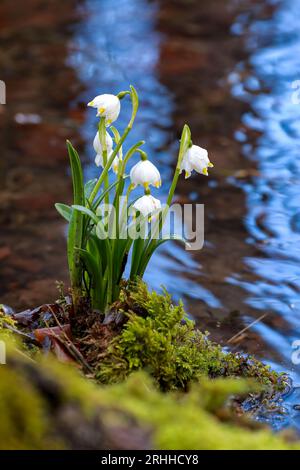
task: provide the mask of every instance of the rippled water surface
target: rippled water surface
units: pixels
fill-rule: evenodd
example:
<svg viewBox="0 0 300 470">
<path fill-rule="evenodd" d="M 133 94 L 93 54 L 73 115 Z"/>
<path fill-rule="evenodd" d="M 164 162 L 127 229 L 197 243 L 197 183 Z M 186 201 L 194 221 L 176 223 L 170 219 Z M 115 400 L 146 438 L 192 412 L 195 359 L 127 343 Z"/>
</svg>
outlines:
<svg viewBox="0 0 300 470">
<path fill-rule="evenodd" d="M 97 175 L 91 142 L 95 132 L 95 114 L 83 105 L 99 92 L 118 92 L 132 83 L 139 91 L 141 103 L 137 124 L 129 139 L 131 143 L 141 138 L 147 141 L 145 148 L 161 170 L 164 186 L 154 195 L 164 198 L 172 175 L 181 128 L 184 122 L 190 123 L 194 142 L 208 149 L 215 166 L 209 178 L 197 176 L 179 183 L 178 200 L 205 203 L 205 248 L 199 252 L 188 253 L 173 243 L 153 257 L 146 279 L 155 288 L 165 285 L 176 298 L 182 297 L 188 310 L 202 328 L 211 331 L 212 336 L 226 346 L 230 338 L 260 317 L 266 315 L 229 344 L 232 348 L 258 354 L 279 370 L 288 371 L 293 378 L 295 387 L 283 403 L 288 413 L 271 420 L 276 429 L 292 424 L 300 428 L 300 415 L 293 405 L 300 404 L 299 379 L 300 365 L 292 365 L 292 342 L 300 338 L 300 94 L 300 0 L 230 1 L 212 0 L 209 6 L 195 0 L 150 1 L 144 0 L 94 0 L 70 3 L 64 23 L 57 25 L 53 17 L 43 46 L 30 35 L 36 26 L 31 24 L 25 36 L 33 48 L 34 73 L 30 70 L 32 86 L 39 84 L 36 96 L 16 91 L 12 92 L 12 104 L 5 117 L 4 163 L 5 213 L 6 227 L 2 235 L 3 281 L 2 294 L 6 302 L 19 307 L 20 294 L 23 304 L 47 300 L 44 285 L 57 278 L 66 279 L 66 271 L 61 262 L 64 226 L 52 214 L 52 200 L 70 198 L 70 190 L 63 185 L 63 177 L 67 164 L 59 139 L 81 133 L 77 143 L 85 157 L 85 171 L 88 178 Z M 48 181 L 47 199 L 34 213 L 30 211 L 25 226 L 9 219 L 8 211 L 15 203 L 12 193 L 17 191 L 10 159 L 25 166 L 30 192 L 34 173 L 38 174 L 42 185 Z M 51 158 L 51 144 L 55 150 L 55 162 L 48 168 L 44 158 L 30 146 L 22 161 L 22 138 L 32 139 L 39 130 L 45 138 L 47 158 Z M 26 270 L 25 255 L 32 240 L 45 240 L 50 253 L 35 251 L 36 269 Z M 12 53 L 13 44 L 8 31 L 3 29 L 9 52 L 3 53 L 9 67 L 14 67 L 19 52 Z M 42 117 L 39 123 L 22 122 L 18 105 L 21 101 L 23 113 Z M 56 92 L 51 99 L 45 99 L 47 73 L 52 77 Z M 38 67 L 39 48 L 46 48 L 50 56 Z M 129 109 L 125 103 L 119 124 L 125 127 Z M 25 295 L 33 282 L 35 290 L 34 298 Z M 23 248 L 16 257 L 14 245 L 23 243 Z M 17 71 L 11 86 L 17 88 L 19 77 Z M 22 282 L 12 282 L 21 269 Z M 41 188 L 36 188 L 35 202 L 43 192 Z M 47 220 L 38 215 L 45 209 Z M 39 230 L 31 228 L 39 221 Z M 67 48 L 62 47 L 67 37 Z M 44 262 L 48 267 L 44 274 Z"/>
</svg>

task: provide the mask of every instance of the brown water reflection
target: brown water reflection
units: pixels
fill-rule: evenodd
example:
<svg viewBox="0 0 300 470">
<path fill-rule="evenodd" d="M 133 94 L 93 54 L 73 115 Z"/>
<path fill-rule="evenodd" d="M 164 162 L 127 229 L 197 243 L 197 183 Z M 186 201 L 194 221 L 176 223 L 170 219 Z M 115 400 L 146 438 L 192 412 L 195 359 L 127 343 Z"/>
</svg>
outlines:
<svg viewBox="0 0 300 470">
<path fill-rule="evenodd" d="M 194 141 L 209 149 L 215 167 L 209 179 L 197 177 L 180 183 L 178 192 L 182 200 L 188 200 L 191 194 L 197 195 L 192 200 L 205 203 L 206 214 L 205 229 L 206 247 L 198 254 L 193 255 L 198 265 L 197 273 L 187 270 L 184 276 L 214 295 L 222 305 L 212 308 L 200 297 L 194 298 L 185 292 L 188 309 L 203 328 L 208 328 L 214 337 L 224 344 L 235 333 L 244 327 L 244 315 L 258 317 L 262 312 L 245 304 L 247 293 L 241 287 L 229 285 L 226 279 L 235 273 L 251 283 L 256 281 L 256 276 L 243 259 L 263 255 L 257 245 L 246 243 L 248 233 L 244 224 L 244 217 L 247 211 L 245 192 L 230 181 L 229 176 L 234 176 L 245 184 L 258 173 L 255 162 L 245 158 L 240 144 L 234 137 L 235 132 L 245 130 L 240 118 L 250 106 L 233 97 L 228 77 L 239 61 L 247 59 L 245 44 L 247 37 L 235 36 L 229 31 L 237 16 L 265 2 L 257 1 L 212 0 L 208 3 L 195 0 L 166 0 L 158 2 L 149 2 L 139 8 L 148 9 L 141 27 L 151 28 L 152 5 L 156 5 L 155 13 L 156 29 L 161 36 L 156 72 L 160 81 L 173 98 L 172 124 L 159 129 L 150 113 L 154 113 L 156 104 L 151 87 L 137 65 L 135 72 L 130 60 L 122 67 L 115 58 L 124 44 L 114 44 L 118 37 L 117 33 L 98 49 L 92 47 L 93 36 L 87 37 L 88 31 L 83 32 L 76 44 L 83 48 L 78 54 L 89 55 L 92 62 L 100 61 L 105 68 L 103 76 L 90 74 L 84 83 L 91 82 L 91 90 L 99 80 L 100 89 L 120 84 L 118 74 L 130 77 L 145 97 L 143 106 L 149 108 L 149 122 L 144 123 L 150 139 L 155 132 L 165 132 L 168 142 L 179 137 L 183 123 L 188 122 L 191 127 Z M 65 227 L 53 208 L 54 201 L 68 201 L 70 197 L 70 182 L 65 177 L 67 170 L 65 139 L 70 138 L 80 147 L 79 133 L 86 121 L 85 111 L 80 102 L 84 86 L 79 78 L 85 58 L 79 58 L 79 69 L 66 64 L 73 48 L 74 28 L 84 26 L 87 18 L 78 7 L 85 6 L 87 15 L 97 5 L 99 17 L 103 19 L 102 29 L 115 29 L 114 21 L 123 15 L 125 19 L 120 27 L 121 41 L 139 41 L 141 18 L 131 20 L 132 31 L 122 30 L 130 14 L 123 9 L 135 7 L 135 2 L 122 1 L 116 18 L 112 13 L 110 4 L 106 0 L 95 2 L 69 0 L 64 2 L 35 0 L 24 3 L 4 0 L 0 7 L 3 81 L 7 83 L 7 105 L 1 108 L 1 181 L 0 300 L 20 309 L 54 299 L 56 294 L 55 279 L 67 281 L 64 231 Z M 248 332 L 237 347 L 265 355 L 265 345 L 257 334 Z M 286 326 L 283 318 L 268 311 L 266 323 L 284 332 Z M 172 145 L 159 143 L 155 146 L 173 152 Z M 262 15 L 271 15 L 272 9 L 265 4 Z M 258 133 L 247 129 L 248 136 L 255 141 Z M 145 51 L 136 61 L 148 61 Z M 86 33 L 86 47 L 81 43 Z M 277 353 L 268 351 L 269 357 Z M 175 272 L 170 272 L 170 282 Z"/>
<path fill-rule="evenodd" d="M 67 280 L 64 231 L 65 227 L 53 208 L 54 201 L 70 199 L 70 181 L 65 176 L 67 163 L 64 139 L 74 136 L 75 140 L 84 117 L 82 111 L 71 107 L 70 102 L 82 89 L 74 70 L 65 64 L 69 53 L 68 44 L 72 36 L 71 27 L 79 18 L 76 9 L 77 1 L 55 1 L 31 0 L 26 2 L 3 0 L 0 5 L 1 79 L 5 81 L 7 89 L 7 105 L 1 106 L 0 123 L 1 129 L 0 144 L 1 148 L 0 199 L 1 210 L 0 217 L 1 234 L 0 239 L 0 300 L 18 309 L 54 299 L 57 294 L 55 280 Z"/>
<path fill-rule="evenodd" d="M 178 191 L 184 199 L 188 199 L 191 192 L 197 194 L 196 202 L 205 202 L 205 236 L 207 243 L 202 251 L 193 255 L 200 264 L 201 270 L 198 276 L 187 273 L 188 277 L 215 295 L 222 303 L 222 307 L 215 309 L 198 300 L 189 299 L 189 310 L 203 328 L 207 328 L 217 340 L 224 344 L 235 333 L 241 330 L 245 325 L 240 315 L 250 315 L 256 318 L 261 314 L 245 305 L 245 291 L 238 287 L 228 285 L 225 279 L 233 273 L 239 273 L 251 282 L 256 278 L 244 262 L 245 257 L 254 256 L 258 253 L 256 246 L 244 243 L 248 235 L 243 220 L 246 211 L 245 192 L 228 181 L 229 176 L 237 176 L 245 181 L 258 173 L 255 163 L 246 159 L 242 153 L 240 144 L 234 139 L 234 133 L 238 130 L 242 130 L 241 117 L 247 110 L 248 105 L 237 100 L 231 95 L 231 85 L 228 78 L 238 61 L 246 58 L 242 38 L 230 34 L 230 28 L 236 16 L 249 8 L 253 2 L 225 2 L 214 0 L 204 5 L 197 2 L 188 2 L 190 9 L 185 0 L 163 1 L 158 17 L 158 27 L 164 36 L 160 57 L 159 70 L 160 79 L 172 92 L 175 98 L 174 122 L 178 135 L 185 121 L 190 124 L 194 141 L 209 149 L 211 160 L 216 164 L 209 179 L 195 177 L 188 182 L 180 180 Z M 247 332 L 242 338 L 242 344 L 238 345 L 248 351 L 265 353 L 262 341 L 256 334 Z"/>
<path fill-rule="evenodd" d="M 271 361 L 276 368 L 289 371 L 298 382 L 299 372 L 291 363 L 291 342 L 298 337 L 300 321 L 299 281 L 300 275 L 298 247 L 300 228 L 299 195 L 300 168 L 297 164 L 300 136 L 298 108 L 289 109 L 285 93 L 291 79 L 298 79 L 299 64 L 297 60 L 300 41 L 298 16 L 300 0 L 211 0 L 207 3 L 196 0 L 50 0 L 30 0 L 26 2 L 3 0 L 0 5 L 1 79 L 7 83 L 7 105 L 0 107 L 0 301 L 18 309 L 32 306 L 53 300 L 57 295 L 55 280 L 68 282 L 65 249 L 65 225 L 55 211 L 54 202 L 67 202 L 71 195 L 65 139 L 69 138 L 86 156 L 85 172 L 88 177 L 96 176 L 91 144 L 95 122 L 83 104 L 100 91 L 115 92 L 134 84 L 142 97 L 138 122 L 129 139 L 145 138 L 148 152 L 160 167 L 164 183 L 170 179 L 176 156 L 175 143 L 185 122 L 190 124 L 194 142 L 208 149 L 215 166 L 209 178 L 197 177 L 179 183 L 178 194 L 181 201 L 203 202 L 205 206 L 205 248 L 199 253 L 187 254 L 175 245 L 160 252 L 153 260 L 147 275 L 151 285 L 158 288 L 162 282 L 175 296 L 183 296 L 187 308 L 202 329 L 207 328 L 215 339 L 225 345 L 230 337 L 263 313 L 267 314 L 258 328 L 247 332 L 231 347 L 250 352 L 254 352 Z M 281 417 L 276 427 L 294 424 L 299 427 L 299 416 L 292 406 L 299 403 L 299 393 L 294 393 L 287 403 L 289 417 Z M 232 72 L 239 90 L 238 96 L 233 93 Z M 118 122 L 121 128 L 126 123 L 122 113 Z M 165 196 L 163 184 L 160 195 Z"/>
</svg>

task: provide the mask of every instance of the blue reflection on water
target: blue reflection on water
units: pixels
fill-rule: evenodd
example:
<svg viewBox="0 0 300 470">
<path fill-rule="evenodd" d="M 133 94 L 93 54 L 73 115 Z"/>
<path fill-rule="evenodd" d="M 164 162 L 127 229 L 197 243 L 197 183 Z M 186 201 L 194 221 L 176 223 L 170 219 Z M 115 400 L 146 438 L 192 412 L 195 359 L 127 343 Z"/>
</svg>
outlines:
<svg viewBox="0 0 300 470">
<path fill-rule="evenodd" d="M 156 75 L 156 65 L 159 53 L 160 36 L 155 30 L 156 4 L 145 0 L 91 0 L 85 2 L 83 14 L 87 15 L 85 21 L 80 24 L 76 32 L 73 52 L 70 58 L 71 65 L 77 70 L 80 78 L 86 87 L 86 91 L 80 98 L 87 103 L 96 95 L 102 93 L 115 93 L 128 88 L 131 83 L 137 88 L 141 100 L 137 119 L 133 130 L 128 139 L 128 147 L 141 139 L 146 141 L 144 148 L 152 159 L 159 167 L 164 185 L 159 192 L 155 190 L 154 196 L 165 200 L 169 184 L 178 143 L 175 138 L 172 123 L 173 102 L 169 92 L 159 81 Z M 221 307 L 220 302 L 209 292 L 193 281 L 185 279 L 186 273 L 197 272 L 198 266 L 186 252 L 173 243 L 171 247 L 162 248 L 152 259 L 144 279 L 154 288 L 158 289 L 164 284 L 177 300 L 188 292 L 190 297 L 203 299 L 211 307 Z M 85 169 L 87 179 L 97 176 L 97 169 L 94 164 L 94 154 L 92 146 L 92 140 L 96 131 L 95 110 L 89 110 L 82 132 L 86 142 L 86 154 L 90 162 Z M 128 121 L 130 112 L 129 99 L 122 100 L 122 112 L 117 122 L 117 128 L 124 129 Z M 138 189 L 135 194 L 139 195 Z"/>
<path fill-rule="evenodd" d="M 244 260 L 247 265 L 257 277 L 252 283 L 233 277 L 227 281 L 241 286 L 249 293 L 246 303 L 259 310 L 274 311 L 285 319 L 286 332 L 258 323 L 254 328 L 264 340 L 280 353 L 283 362 L 299 383 L 299 368 L 293 366 L 291 360 L 291 345 L 293 340 L 300 337 L 300 136 L 300 102 L 296 103 L 297 82 L 300 76 L 300 0 L 284 0 L 264 3 L 275 5 L 275 10 L 271 17 L 254 19 L 246 15 L 239 19 L 232 29 L 235 34 L 245 35 L 249 38 L 247 44 L 249 59 L 245 62 L 239 64 L 230 78 L 233 84 L 232 92 L 235 97 L 249 103 L 251 110 L 243 116 L 242 120 L 245 130 L 236 132 L 237 141 L 249 143 L 246 149 L 246 156 L 256 161 L 260 175 L 244 188 L 247 195 L 247 213 L 245 221 L 252 243 L 255 241 L 262 255 Z M 253 142 L 250 135 L 253 130 L 259 132 L 259 137 Z"/>
<path fill-rule="evenodd" d="M 159 151 L 158 160 L 168 161 L 167 147 L 171 130 L 171 121 L 172 101 L 167 91 L 158 81 L 155 76 L 155 65 L 157 60 L 159 40 L 159 35 L 154 32 L 155 5 L 143 0 L 94 0 L 85 2 L 85 7 L 87 18 L 79 27 L 76 35 L 75 52 L 72 56 L 71 60 L 87 90 L 81 98 L 87 102 L 96 95 L 102 93 L 115 93 L 128 88 L 130 84 L 134 85 L 142 98 L 137 121 L 128 141 L 128 146 L 143 138 L 147 143 L 145 148 L 151 155 Z M 86 122 L 83 130 L 86 141 L 90 142 L 96 130 L 95 112 L 90 111 L 87 116 Z M 125 98 L 122 102 L 122 111 L 117 125 L 121 129 L 125 127 L 128 121 L 130 110 L 129 102 Z M 91 164 L 87 169 L 88 176 L 94 176 L 98 173 L 96 168 Z M 88 145 L 86 151 L 92 163 L 94 157 L 92 146 Z M 168 169 L 165 165 L 162 169 L 162 176 L 168 173 Z"/>
</svg>

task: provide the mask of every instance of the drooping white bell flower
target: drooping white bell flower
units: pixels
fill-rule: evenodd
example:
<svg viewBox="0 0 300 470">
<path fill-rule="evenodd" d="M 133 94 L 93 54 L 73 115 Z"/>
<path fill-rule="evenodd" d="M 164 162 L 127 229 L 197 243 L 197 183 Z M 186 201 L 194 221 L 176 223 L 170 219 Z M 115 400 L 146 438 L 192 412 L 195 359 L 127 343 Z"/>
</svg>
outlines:
<svg viewBox="0 0 300 470">
<path fill-rule="evenodd" d="M 201 174 L 208 176 L 208 168 L 213 167 L 213 165 L 208 158 L 208 154 L 207 150 L 200 147 L 196 145 L 192 145 L 187 151 L 183 157 L 180 169 L 185 171 L 185 178 L 190 177 L 193 170 Z"/>
<path fill-rule="evenodd" d="M 161 209 L 161 202 L 150 194 L 146 194 L 138 199 L 132 206 L 135 211 L 139 211 L 142 215 L 146 217 L 147 215 L 149 216 L 154 212 L 160 209 Z"/>
<path fill-rule="evenodd" d="M 117 175 L 120 162 L 120 160 L 118 156 L 116 156 L 113 161 L 112 165 L 111 165 L 110 169 L 113 169 L 114 173 Z M 95 164 L 99 167 L 104 167 L 103 160 L 103 154 L 97 154 L 95 158 Z M 107 160 L 109 159 L 112 153 L 112 151 L 111 151 L 107 158 Z"/>
<path fill-rule="evenodd" d="M 118 118 L 120 111 L 120 101 L 118 97 L 114 95 L 110 94 L 103 94 L 97 96 L 91 101 L 87 105 L 97 109 L 97 116 L 105 117 L 105 122 L 107 126 L 108 126 Z"/>
<path fill-rule="evenodd" d="M 141 160 L 135 165 L 133 167 L 130 172 L 131 183 L 135 186 L 140 185 L 147 189 L 148 189 L 149 185 L 152 185 L 157 188 L 161 186 L 161 179 L 159 171 L 154 164 L 153 164 L 148 160 Z"/>
<path fill-rule="evenodd" d="M 103 169 L 103 148 L 100 141 L 99 134 L 98 132 L 97 132 L 94 139 L 93 144 L 94 149 L 96 153 L 95 162 L 96 165 L 102 167 Z M 107 160 L 108 160 L 112 153 L 113 147 L 113 141 L 111 137 L 107 131 L 106 133 L 106 142 L 107 156 Z M 118 171 L 119 160 L 118 156 L 116 156 L 113 162 L 111 167 L 116 174 Z"/>
<path fill-rule="evenodd" d="M 94 149 L 96 153 L 100 155 L 103 153 L 103 149 L 101 144 L 99 136 L 99 132 L 97 132 L 94 139 L 93 144 Z M 108 134 L 110 133 L 106 132 L 106 145 L 107 153 L 110 155 L 113 147 L 113 142 L 112 137 Z"/>
</svg>

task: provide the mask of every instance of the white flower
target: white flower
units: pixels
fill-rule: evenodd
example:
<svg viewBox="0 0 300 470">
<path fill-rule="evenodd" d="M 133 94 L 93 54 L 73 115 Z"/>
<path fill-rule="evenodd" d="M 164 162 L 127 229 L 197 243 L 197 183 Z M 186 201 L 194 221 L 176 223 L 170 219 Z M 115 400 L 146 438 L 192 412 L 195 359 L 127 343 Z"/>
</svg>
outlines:
<svg viewBox="0 0 300 470">
<path fill-rule="evenodd" d="M 96 154 L 95 160 L 95 164 L 103 168 L 103 149 L 100 140 L 98 131 L 94 138 L 93 145 L 94 149 L 97 155 Z M 111 137 L 107 131 L 106 133 L 106 140 L 107 156 L 107 160 L 109 159 L 111 155 L 113 150 L 113 141 Z M 119 158 L 120 157 L 116 156 L 113 161 L 111 168 L 113 168 L 113 170 L 116 174 L 118 172 Z"/>
<path fill-rule="evenodd" d="M 183 157 L 181 164 L 181 171 L 185 170 L 185 178 L 189 178 L 193 170 L 201 174 L 208 176 L 208 168 L 213 166 L 209 159 L 207 150 L 193 144 L 187 151 Z"/>
<path fill-rule="evenodd" d="M 161 204 L 160 200 L 156 199 L 152 195 L 148 194 L 141 197 L 134 203 L 132 207 L 137 211 L 138 211 L 144 216 L 150 215 L 154 212 L 160 209 L 161 209 Z"/>
<path fill-rule="evenodd" d="M 108 126 L 118 118 L 120 111 L 120 101 L 118 97 L 114 95 L 110 94 L 103 94 L 95 97 L 92 101 L 87 105 L 97 109 L 97 116 L 105 117 L 105 121 L 107 126 Z"/>
<path fill-rule="evenodd" d="M 151 185 L 157 188 L 161 186 L 161 179 L 160 174 L 157 168 L 150 161 L 146 160 L 141 160 L 135 165 L 133 167 L 130 172 L 131 183 L 135 186 L 140 185 L 147 189 Z"/>
<path fill-rule="evenodd" d="M 94 149 L 97 154 L 102 155 L 103 151 L 99 136 L 99 132 L 97 132 L 94 139 L 93 144 Z M 113 146 L 113 141 L 111 137 L 107 131 L 106 134 L 106 143 L 107 153 L 110 154 L 112 150 Z"/>
<path fill-rule="evenodd" d="M 113 161 L 112 165 L 111 165 L 110 169 L 112 168 L 114 172 L 115 173 L 117 174 L 119 166 L 120 160 L 118 156 L 116 156 Z M 103 155 L 101 154 L 97 154 L 95 158 L 95 164 L 99 167 L 104 167 L 103 162 Z M 112 153 L 111 151 L 109 156 L 106 158 L 109 159 Z"/>
</svg>

